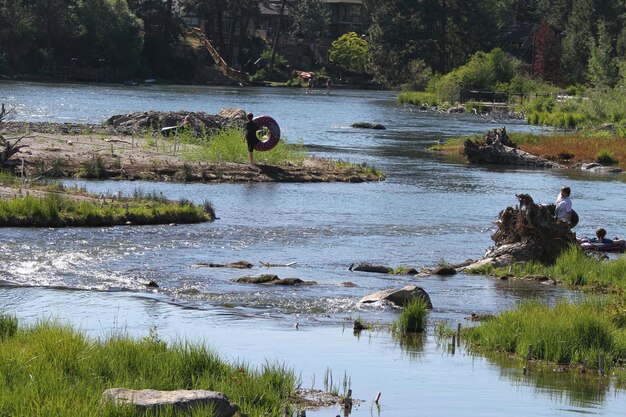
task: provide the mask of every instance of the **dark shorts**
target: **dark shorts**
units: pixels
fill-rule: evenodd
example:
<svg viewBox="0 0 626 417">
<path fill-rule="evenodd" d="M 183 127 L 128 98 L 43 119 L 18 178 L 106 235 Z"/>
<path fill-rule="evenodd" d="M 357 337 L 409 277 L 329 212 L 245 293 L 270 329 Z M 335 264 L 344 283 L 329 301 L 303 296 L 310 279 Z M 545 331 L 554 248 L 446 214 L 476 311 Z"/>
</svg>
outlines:
<svg viewBox="0 0 626 417">
<path fill-rule="evenodd" d="M 255 145 L 261 141 L 255 136 L 256 137 L 247 137 L 246 139 L 248 147 L 248 151 L 251 152 L 253 152 L 254 148 Z"/>
</svg>

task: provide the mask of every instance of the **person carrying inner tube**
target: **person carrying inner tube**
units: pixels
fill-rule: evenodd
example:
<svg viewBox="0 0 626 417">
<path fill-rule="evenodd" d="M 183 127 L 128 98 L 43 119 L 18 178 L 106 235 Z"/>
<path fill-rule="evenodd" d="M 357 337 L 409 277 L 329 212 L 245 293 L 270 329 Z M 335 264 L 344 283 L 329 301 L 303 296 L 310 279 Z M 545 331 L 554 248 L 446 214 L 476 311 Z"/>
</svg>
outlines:
<svg viewBox="0 0 626 417">
<path fill-rule="evenodd" d="M 255 145 L 260 142 L 257 136 L 257 132 L 258 132 L 260 128 L 253 120 L 253 114 L 248 112 L 247 117 L 248 120 L 245 127 L 244 141 L 248 142 L 247 143 L 249 156 L 249 165 L 254 166 L 254 158 L 253 153 Z"/>
</svg>

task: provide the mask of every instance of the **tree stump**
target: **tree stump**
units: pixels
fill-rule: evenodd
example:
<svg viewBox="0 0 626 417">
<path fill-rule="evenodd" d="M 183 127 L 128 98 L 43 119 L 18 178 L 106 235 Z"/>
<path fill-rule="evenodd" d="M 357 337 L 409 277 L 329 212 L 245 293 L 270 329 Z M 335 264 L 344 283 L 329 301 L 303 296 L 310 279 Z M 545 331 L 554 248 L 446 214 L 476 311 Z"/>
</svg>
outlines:
<svg viewBox="0 0 626 417">
<path fill-rule="evenodd" d="M 500 212 L 497 223 L 498 229 L 492 236 L 495 246 L 488 251 L 485 257 L 495 258 L 507 254 L 512 256 L 517 261 L 537 261 L 547 264 L 552 264 L 563 251 L 576 243 L 576 236 L 572 231 L 569 223 L 555 218 L 549 206 L 535 204 L 530 195 L 526 194 L 516 195 L 520 205 L 516 207 L 508 207 Z"/>
</svg>

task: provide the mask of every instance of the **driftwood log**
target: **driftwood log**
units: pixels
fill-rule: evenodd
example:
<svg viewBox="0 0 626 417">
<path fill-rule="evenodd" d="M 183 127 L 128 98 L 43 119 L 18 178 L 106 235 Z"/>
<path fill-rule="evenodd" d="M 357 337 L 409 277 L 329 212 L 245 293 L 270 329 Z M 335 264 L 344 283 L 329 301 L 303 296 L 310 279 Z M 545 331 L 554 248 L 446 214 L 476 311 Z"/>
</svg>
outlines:
<svg viewBox="0 0 626 417">
<path fill-rule="evenodd" d="M 564 166 L 543 158 L 539 157 L 518 149 L 516 144 L 511 141 L 504 127 L 500 129 L 493 129 L 488 132 L 482 140 L 478 139 L 474 140 L 469 139 L 465 140 L 464 144 L 463 153 L 471 163 L 494 164 L 524 166 L 547 168 L 564 168 Z"/>
<path fill-rule="evenodd" d="M 497 222 L 498 230 L 491 236 L 496 245 L 485 254 L 485 258 L 496 258 L 510 255 L 515 261 L 539 261 L 546 264 L 553 264 L 562 251 L 576 243 L 576 238 L 569 223 L 555 218 L 550 207 L 536 204 L 529 194 L 521 194 L 516 196 L 519 202 L 519 206 L 507 208 L 500 212 Z"/>
</svg>

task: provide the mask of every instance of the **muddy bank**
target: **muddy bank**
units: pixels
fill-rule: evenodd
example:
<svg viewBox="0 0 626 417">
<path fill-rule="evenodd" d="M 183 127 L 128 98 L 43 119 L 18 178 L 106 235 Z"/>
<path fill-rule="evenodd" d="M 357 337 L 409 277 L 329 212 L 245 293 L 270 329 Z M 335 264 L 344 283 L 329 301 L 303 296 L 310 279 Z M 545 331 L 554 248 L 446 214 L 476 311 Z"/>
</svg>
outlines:
<svg viewBox="0 0 626 417">
<path fill-rule="evenodd" d="M 167 113 L 150 112 L 138 114 L 134 117 L 124 116 L 114 116 L 105 124 L 89 124 L 10 122 L 2 124 L 2 132 L 7 139 L 23 137 L 19 143 L 26 146 L 12 158 L 11 163 L 16 173 L 32 178 L 80 178 L 196 182 L 351 182 L 377 181 L 383 179 L 383 174 L 366 167 L 336 162 L 331 160 L 309 157 L 298 163 L 250 166 L 244 163 L 222 162 L 192 162 L 185 160 L 184 153 L 193 152 L 195 145 L 181 143 L 174 138 L 164 138 L 154 126 L 177 125 L 185 115 L 191 115 L 194 129 L 211 131 L 241 124 L 241 111 L 233 111 L 229 114 L 222 114 L 208 117 L 201 113 Z"/>
</svg>

